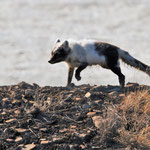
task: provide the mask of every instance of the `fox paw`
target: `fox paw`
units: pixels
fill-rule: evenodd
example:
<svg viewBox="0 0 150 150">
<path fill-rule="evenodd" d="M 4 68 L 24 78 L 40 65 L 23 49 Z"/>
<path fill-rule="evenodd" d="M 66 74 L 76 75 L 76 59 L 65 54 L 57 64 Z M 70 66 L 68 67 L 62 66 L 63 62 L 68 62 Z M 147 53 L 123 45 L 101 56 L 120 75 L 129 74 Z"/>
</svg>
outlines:
<svg viewBox="0 0 150 150">
<path fill-rule="evenodd" d="M 75 75 L 75 77 L 77 80 L 77 81 L 81 80 L 81 77 L 79 75 Z"/>
<path fill-rule="evenodd" d="M 69 83 L 71 84 L 67 84 L 66 87 L 74 87 L 76 85 L 73 83 Z"/>
</svg>

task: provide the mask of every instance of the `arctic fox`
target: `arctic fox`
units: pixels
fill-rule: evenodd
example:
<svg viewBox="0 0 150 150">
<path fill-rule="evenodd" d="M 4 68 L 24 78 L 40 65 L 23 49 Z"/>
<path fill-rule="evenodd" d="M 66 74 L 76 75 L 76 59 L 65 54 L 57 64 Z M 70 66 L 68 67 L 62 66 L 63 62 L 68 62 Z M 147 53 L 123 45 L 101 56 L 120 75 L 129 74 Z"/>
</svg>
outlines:
<svg viewBox="0 0 150 150">
<path fill-rule="evenodd" d="M 95 65 L 99 65 L 104 68 L 109 69 L 117 75 L 118 75 L 119 81 L 121 87 L 124 87 L 125 83 L 125 77 L 121 72 L 119 59 L 120 59 L 127 64 L 146 73 L 150 76 L 150 67 L 141 62 L 133 57 L 127 52 L 123 50 L 118 47 L 104 42 L 100 42 L 93 40 L 82 40 L 78 41 L 72 40 L 66 40 L 62 42 L 58 39 L 55 44 L 55 46 L 51 53 L 51 58 L 48 62 L 52 64 L 58 63 L 64 61 L 68 64 L 68 78 L 67 85 L 70 85 L 73 77 L 74 69 L 77 68 L 75 73 L 75 77 L 78 81 L 81 80 L 80 72 L 85 69 L 88 66 Z"/>
</svg>

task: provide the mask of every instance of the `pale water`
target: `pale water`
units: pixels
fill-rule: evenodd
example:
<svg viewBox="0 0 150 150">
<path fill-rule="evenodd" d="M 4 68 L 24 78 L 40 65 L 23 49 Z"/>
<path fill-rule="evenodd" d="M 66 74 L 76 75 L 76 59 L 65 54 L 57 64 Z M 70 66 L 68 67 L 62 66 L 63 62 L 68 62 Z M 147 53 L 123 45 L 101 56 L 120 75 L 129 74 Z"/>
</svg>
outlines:
<svg viewBox="0 0 150 150">
<path fill-rule="evenodd" d="M 15 84 L 21 81 L 25 81 L 31 83 L 37 83 L 41 85 L 62 86 L 66 85 L 67 75 L 67 66 L 63 63 L 53 65 L 47 64 L 50 57 L 50 52 L 52 49 L 54 43 L 57 38 L 64 39 L 68 38 L 79 39 L 87 38 L 91 39 L 95 39 L 108 42 L 116 45 L 129 52 L 134 56 L 145 63 L 150 65 L 150 0 L 0 0 L 0 85 Z M 110 71 L 97 66 L 95 67 L 89 67 L 81 73 L 83 79 L 79 82 L 73 79 L 74 84 L 92 84 L 105 85 L 109 84 L 114 85 L 118 84 L 117 76 Z M 126 76 L 126 82 L 136 82 L 150 85 L 150 78 L 146 75 L 121 63 L 122 71 Z"/>
</svg>

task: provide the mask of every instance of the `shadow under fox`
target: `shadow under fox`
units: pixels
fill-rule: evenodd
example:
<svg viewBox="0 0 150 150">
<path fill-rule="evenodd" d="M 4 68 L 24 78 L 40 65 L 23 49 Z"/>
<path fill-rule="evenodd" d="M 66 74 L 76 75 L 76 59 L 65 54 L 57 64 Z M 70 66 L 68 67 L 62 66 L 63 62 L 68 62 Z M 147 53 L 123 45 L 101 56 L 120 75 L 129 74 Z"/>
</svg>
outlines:
<svg viewBox="0 0 150 150">
<path fill-rule="evenodd" d="M 93 40 L 83 40 L 79 41 L 71 40 L 67 40 L 62 42 L 58 39 L 57 41 L 54 48 L 51 53 L 51 58 L 48 62 L 52 64 L 58 63 L 64 61 L 68 64 L 68 78 L 67 85 L 70 85 L 72 80 L 73 74 L 76 67 L 75 77 L 78 81 L 81 80 L 80 72 L 85 69 L 88 66 L 95 65 L 99 65 L 104 68 L 109 69 L 117 75 L 118 75 L 119 81 L 121 87 L 124 87 L 125 83 L 125 77 L 121 72 L 119 59 L 120 59 L 125 63 L 148 74 L 150 77 L 150 67 L 131 56 L 129 53 L 123 50 L 116 46 L 107 43 L 95 41 Z"/>
</svg>

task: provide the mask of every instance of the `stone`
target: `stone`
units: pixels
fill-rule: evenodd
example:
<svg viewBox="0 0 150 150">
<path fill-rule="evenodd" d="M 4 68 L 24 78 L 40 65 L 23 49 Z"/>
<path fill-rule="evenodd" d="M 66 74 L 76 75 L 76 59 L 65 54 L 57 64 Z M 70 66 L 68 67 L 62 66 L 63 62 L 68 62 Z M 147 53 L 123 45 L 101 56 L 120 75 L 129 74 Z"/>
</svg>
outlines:
<svg viewBox="0 0 150 150">
<path fill-rule="evenodd" d="M 101 124 L 102 120 L 102 117 L 100 116 L 95 116 L 93 117 L 92 117 L 95 127 L 100 128 L 102 123 Z"/>
<path fill-rule="evenodd" d="M 60 133 L 63 133 L 69 130 L 66 128 L 59 130 Z"/>
<path fill-rule="evenodd" d="M 26 132 L 28 129 L 19 128 L 15 128 L 16 131 L 20 133 Z"/>
<path fill-rule="evenodd" d="M 70 128 L 75 129 L 73 128 L 77 128 L 77 126 L 73 125 L 71 125 Z"/>
<path fill-rule="evenodd" d="M 62 138 L 60 137 L 53 137 L 52 140 L 53 142 L 57 142 L 62 140 Z"/>
<path fill-rule="evenodd" d="M 40 141 L 46 141 L 46 139 L 45 138 L 41 138 Z"/>
<path fill-rule="evenodd" d="M 77 101 L 81 101 L 83 99 L 78 97 L 74 99 Z"/>
<path fill-rule="evenodd" d="M 19 142 L 22 141 L 22 137 L 17 137 L 15 140 L 15 142 Z"/>
<path fill-rule="evenodd" d="M 88 135 L 84 133 L 80 134 L 79 135 L 80 138 L 84 138 Z"/>
<path fill-rule="evenodd" d="M 10 139 L 6 139 L 6 141 L 10 142 L 14 142 L 14 140 L 9 138 Z"/>
<path fill-rule="evenodd" d="M 2 101 L 5 102 L 9 101 L 9 99 L 7 98 L 3 98 Z"/>
<path fill-rule="evenodd" d="M 51 142 L 50 141 L 44 140 L 43 140 L 39 143 L 43 144 L 47 144 Z"/>
<path fill-rule="evenodd" d="M 20 110 L 16 110 L 13 112 L 17 115 L 21 113 L 21 111 Z"/>
<path fill-rule="evenodd" d="M 46 128 L 40 128 L 40 131 L 43 132 L 47 132 L 49 130 Z"/>
<path fill-rule="evenodd" d="M 30 115 L 34 116 L 32 117 L 37 117 L 41 111 L 40 110 L 38 107 L 34 106 L 33 107 L 27 110 L 27 114 Z"/>
<path fill-rule="evenodd" d="M 113 91 L 109 93 L 110 96 L 118 94 L 115 92 L 117 91 Z"/>
<path fill-rule="evenodd" d="M 82 106 L 82 107 L 84 110 L 88 110 L 90 107 L 91 106 L 87 103 Z"/>
<path fill-rule="evenodd" d="M 22 89 L 32 89 L 33 87 L 33 86 L 25 82 L 21 82 L 17 85 Z"/>
<path fill-rule="evenodd" d="M 7 120 L 4 122 L 8 123 L 11 123 L 16 121 L 16 118 L 14 118 L 12 119 Z"/>
<path fill-rule="evenodd" d="M 2 112 L 1 115 L 6 115 L 7 113 L 6 112 Z"/>
<path fill-rule="evenodd" d="M 37 146 L 33 143 L 31 144 L 24 145 L 24 149 L 23 147 L 22 150 L 31 150 L 35 148 Z"/>
<path fill-rule="evenodd" d="M 89 112 L 88 111 L 87 116 L 92 116 L 96 114 L 96 112 Z"/>
<path fill-rule="evenodd" d="M 40 88 L 40 86 L 38 84 L 34 83 L 33 84 L 33 88 L 36 89 Z"/>
<path fill-rule="evenodd" d="M 25 92 L 25 96 L 24 96 L 26 99 L 31 98 L 33 98 L 34 90 L 30 89 L 26 89 Z"/>
<path fill-rule="evenodd" d="M 81 148 L 84 149 L 87 147 L 84 145 L 80 145 Z"/>
<path fill-rule="evenodd" d="M 7 98 L 3 98 L 2 100 L 2 104 L 4 108 L 8 108 L 11 104 L 10 100 Z"/>
<path fill-rule="evenodd" d="M 91 94 L 90 92 L 87 92 L 85 95 L 86 98 L 90 98 Z"/>
<path fill-rule="evenodd" d="M 124 94 L 119 94 L 120 97 L 124 97 L 126 95 Z"/>
</svg>

